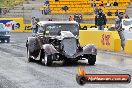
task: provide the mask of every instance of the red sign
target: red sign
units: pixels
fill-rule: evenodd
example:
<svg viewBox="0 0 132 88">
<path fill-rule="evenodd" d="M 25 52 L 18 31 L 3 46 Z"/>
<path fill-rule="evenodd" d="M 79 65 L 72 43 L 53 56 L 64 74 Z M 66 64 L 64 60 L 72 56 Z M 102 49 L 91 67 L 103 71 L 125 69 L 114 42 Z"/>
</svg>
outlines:
<svg viewBox="0 0 132 88">
<path fill-rule="evenodd" d="M 79 67 L 78 70 L 78 72 L 76 76 L 76 80 L 78 84 L 83 85 L 87 83 L 91 83 L 96 84 L 94 83 L 99 84 L 104 84 L 102 83 L 106 84 L 109 83 L 107 84 L 112 83 L 110 84 L 114 83 L 112 84 L 118 83 L 122 84 L 123 83 L 130 83 L 131 81 L 131 76 L 128 74 L 87 74 L 83 68 L 81 67 Z"/>
<path fill-rule="evenodd" d="M 110 45 L 109 38 L 110 40 L 110 35 L 103 34 L 102 36 L 102 40 L 101 38 L 102 45 L 106 45 L 109 46 Z"/>
</svg>

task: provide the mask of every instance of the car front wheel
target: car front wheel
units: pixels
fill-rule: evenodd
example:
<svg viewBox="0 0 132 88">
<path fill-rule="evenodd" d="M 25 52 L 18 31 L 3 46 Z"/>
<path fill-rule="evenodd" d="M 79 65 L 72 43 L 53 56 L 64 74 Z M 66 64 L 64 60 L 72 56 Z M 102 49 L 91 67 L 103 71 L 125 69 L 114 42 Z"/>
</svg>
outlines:
<svg viewBox="0 0 132 88">
<path fill-rule="evenodd" d="M 45 66 L 51 66 L 52 65 L 52 61 L 53 55 L 49 55 L 45 54 L 44 56 L 44 60 Z"/>
<path fill-rule="evenodd" d="M 8 37 L 7 42 L 8 43 L 10 43 L 10 39 Z"/>
<path fill-rule="evenodd" d="M 5 43 L 5 40 L 3 39 L 2 38 L 1 43 Z"/>
</svg>

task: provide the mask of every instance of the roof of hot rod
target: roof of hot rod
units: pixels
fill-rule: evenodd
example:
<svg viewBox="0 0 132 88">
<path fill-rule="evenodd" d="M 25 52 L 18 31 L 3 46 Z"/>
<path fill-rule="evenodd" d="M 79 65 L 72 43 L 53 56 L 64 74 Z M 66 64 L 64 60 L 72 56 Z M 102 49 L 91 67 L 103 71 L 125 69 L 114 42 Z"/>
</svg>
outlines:
<svg viewBox="0 0 132 88">
<path fill-rule="evenodd" d="M 79 24 L 75 21 L 41 21 L 37 23 L 42 26 L 49 24 L 74 24 L 78 25 Z"/>
</svg>

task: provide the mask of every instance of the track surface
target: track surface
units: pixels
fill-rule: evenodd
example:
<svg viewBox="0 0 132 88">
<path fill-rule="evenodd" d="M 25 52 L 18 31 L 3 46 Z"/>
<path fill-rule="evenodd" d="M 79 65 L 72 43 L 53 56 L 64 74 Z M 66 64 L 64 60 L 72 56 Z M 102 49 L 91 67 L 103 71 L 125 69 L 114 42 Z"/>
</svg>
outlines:
<svg viewBox="0 0 132 88">
<path fill-rule="evenodd" d="M 89 66 L 86 61 L 82 61 L 75 64 L 71 64 L 65 65 L 61 62 L 55 62 L 52 67 L 47 67 L 42 64 L 36 62 L 28 63 L 27 61 L 26 54 L 26 50 L 25 43 L 28 36 L 31 36 L 31 33 L 12 33 L 11 42 L 12 43 L 6 44 L 7 43 L 2 44 L 1 42 L 0 47 L 0 88 L 132 88 L 132 83 L 126 84 L 87 84 L 83 86 L 78 85 L 76 82 L 75 75 L 76 77 L 77 69 L 78 65 L 82 65 L 88 73 L 95 74 L 111 74 L 109 73 L 117 74 L 119 73 L 128 74 L 132 75 L 132 58 L 130 57 L 125 57 L 118 55 L 111 54 L 103 52 L 99 52 L 97 56 L 97 61 L 95 66 Z"/>
</svg>

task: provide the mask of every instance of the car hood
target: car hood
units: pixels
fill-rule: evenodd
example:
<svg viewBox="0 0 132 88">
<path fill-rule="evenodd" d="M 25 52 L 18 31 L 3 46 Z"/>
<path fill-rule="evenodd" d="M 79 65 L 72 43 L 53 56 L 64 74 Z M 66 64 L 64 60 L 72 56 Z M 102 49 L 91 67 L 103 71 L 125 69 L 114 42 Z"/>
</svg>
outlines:
<svg viewBox="0 0 132 88">
<path fill-rule="evenodd" d="M 61 31 L 61 37 L 65 38 L 69 38 L 76 37 L 69 31 Z"/>
<path fill-rule="evenodd" d="M 69 38 L 67 39 L 72 38 L 76 38 L 76 36 L 75 36 L 69 31 L 61 31 L 59 36 L 49 36 L 53 39 L 56 39 L 61 40 L 66 39 Z"/>
</svg>

